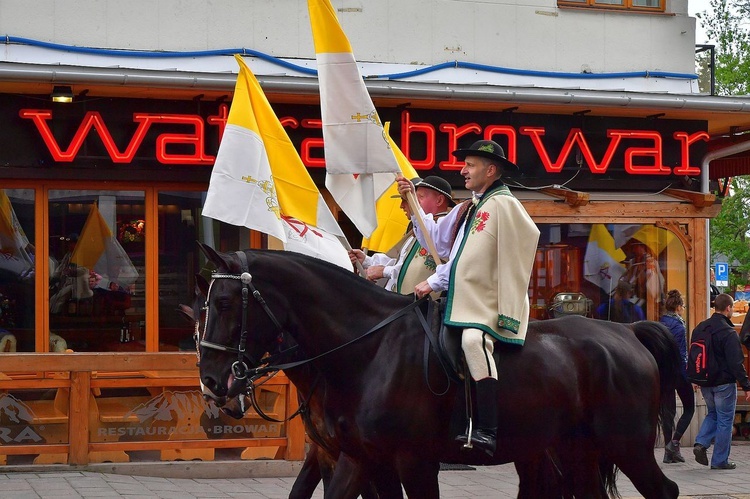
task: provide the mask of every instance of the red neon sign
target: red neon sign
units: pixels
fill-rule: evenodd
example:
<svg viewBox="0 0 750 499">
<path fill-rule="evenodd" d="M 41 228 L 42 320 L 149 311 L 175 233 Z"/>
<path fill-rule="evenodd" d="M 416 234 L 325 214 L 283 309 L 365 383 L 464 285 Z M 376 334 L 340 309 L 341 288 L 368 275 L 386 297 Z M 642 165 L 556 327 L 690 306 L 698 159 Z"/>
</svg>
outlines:
<svg viewBox="0 0 750 499">
<path fill-rule="evenodd" d="M 32 120 L 54 160 L 58 162 L 73 162 L 85 139 L 92 129 L 96 131 L 113 163 L 131 163 L 151 126 L 155 124 L 171 124 L 192 125 L 194 132 L 186 134 L 164 133 L 157 136 L 155 156 L 161 164 L 201 164 L 212 165 L 216 157 L 205 153 L 205 123 L 199 115 L 134 113 L 133 120 L 138 126 L 124 151 L 120 151 L 99 112 L 93 111 L 87 112 L 67 148 L 64 151 L 53 135 L 47 122 L 52 119 L 52 110 L 21 109 L 18 114 L 22 118 Z M 218 116 L 209 116 L 207 120 L 211 124 L 219 127 L 220 138 L 226 124 L 227 111 L 226 104 L 221 104 Z M 166 149 L 173 144 L 191 145 L 194 152 L 190 154 L 171 154 Z"/>
<path fill-rule="evenodd" d="M 653 130 L 608 129 L 606 133 L 609 143 L 600 158 L 595 158 L 583 129 L 571 128 L 557 156 L 553 158 L 545 143 L 546 126 L 521 126 L 517 129 L 508 125 L 492 124 L 484 127 L 474 122 L 462 124 L 442 123 L 436 127 L 431 123 L 414 122 L 409 111 L 404 109 L 401 113 L 401 149 L 417 170 L 429 170 L 436 166 L 437 133 L 446 134 L 447 149 L 443 157 L 449 158 L 437 165 L 442 170 L 458 170 L 463 164 L 450 154 L 457 148 L 460 139 L 474 135 L 506 144 L 506 154 L 510 161 L 517 162 L 519 136 L 528 137 L 536 158 L 523 158 L 528 161 L 539 161 L 547 173 L 560 173 L 575 149 L 580 153 L 581 162 L 594 174 L 605 174 L 610 167 L 619 148 L 631 140 L 638 140 L 639 146 L 628 147 L 621 153 L 625 172 L 635 175 L 700 175 L 700 168 L 690 164 L 690 148 L 701 141 L 709 141 L 707 132 L 674 132 L 671 138 L 677 142 L 680 150 L 680 163 L 673 168 L 663 164 L 664 140 L 660 132 Z M 92 110 L 86 113 L 69 144 L 64 148 L 53 135 L 49 123 L 53 118 L 51 110 L 21 109 L 18 116 L 33 122 L 54 161 L 64 163 L 74 161 L 88 135 L 95 131 L 113 163 L 129 164 L 133 161 L 149 130 L 156 125 L 186 125 L 193 128 L 191 133 L 161 133 L 156 137 L 154 156 L 161 164 L 212 165 L 216 157 L 205 152 L 206 126 L 216 126 L 220 141 L 227 122 L 228 106 L 221 103 L 217 115 L 207 116 L 205 123 L 201 115 L 133 113 L 133 121 L 137 126 L 126 146 L 121 150 L 115 142 L 100 113 Z M 303 137 L 300 147 L 300 155 L 305 165 L 311 168 L 325 168 L 322 136 Z M 280 119 L 283 126 L 293 129 L 321 130 L 321 119 L 303 119 L 287 116 Z M 412 138 L 414 134 L 423 136 L 425 157 L 412 158 Z M 193 151 L 188 154 L 169 153 L 168 149 L 173 145 L 188 146 Z M 644 147 L 644 141 L 651 144 Z"/>
</svg>

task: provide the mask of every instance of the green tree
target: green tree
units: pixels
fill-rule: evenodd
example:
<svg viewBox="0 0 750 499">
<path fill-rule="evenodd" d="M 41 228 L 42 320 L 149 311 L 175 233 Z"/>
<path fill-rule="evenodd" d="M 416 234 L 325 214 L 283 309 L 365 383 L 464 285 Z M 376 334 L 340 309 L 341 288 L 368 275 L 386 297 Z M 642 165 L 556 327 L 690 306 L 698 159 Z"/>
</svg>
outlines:
<svg viewBox="0 0 750 499">
<path fill-rule="evenodd" d="M 696 15 L 709 38 L 716 41 L 715 54 L 716 58 L 715 69 L 716 94 L 721 95 L 745 95 L 750 93 L 750 6 L 750 0 L 710 0 L 711 9 Z M 710 246 L 712 255 L 721 254 L 726 256 L 730 265 L 734 262 L 740 262 L 739 267 L 733 267 L 730 276 L 730 292 L 739 284 L 750 283 L 750 177 L 736 177 L 732 179 L 730 195 L 724 198 L 720 214 L 710 222 Z M 703 91 L 707 90 L 704 82 L 707 71 L 706 55 L 697 57 L 698 72 L 704 79 L 699 81 Z"/>
<path fill-rule="evenodd" d="M 750 198 L 750 179 L 746 177 L 734 177 L 731 182 L 732 195 L 724 198 L 720 214 L 710 222 L 710 243 L 712 256 L 721 253 L 727 257 L 730 264 L 736 261 L 740 262 L 739 267 L 733 267 L 730 276 L 729 290 L 734 290 L 736 285 L 749 283 L 750 267 Z"/>
<path fill-rule="evenodd" d="M 710 0 L 711 10 L 700 13 L 696 15 L 710 39 L 717 41 L 715 74 L 716 78 L 716 94 L 721 95 L 745 95 L 750 93 L 750 25 L 748 21 L 750 17 L 750 0 Z"/>
</svg>

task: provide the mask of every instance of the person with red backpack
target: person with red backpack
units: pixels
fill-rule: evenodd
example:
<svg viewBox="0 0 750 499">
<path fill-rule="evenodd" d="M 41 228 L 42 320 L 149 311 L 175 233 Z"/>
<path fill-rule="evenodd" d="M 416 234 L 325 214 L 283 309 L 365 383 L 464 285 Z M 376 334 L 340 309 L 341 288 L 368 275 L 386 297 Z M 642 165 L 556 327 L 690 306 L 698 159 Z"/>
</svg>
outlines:
<svg viewBox="0 0 750 499">
<path fill-rule="evenodd" d="M 702 394 L 706 402 L 707 414 L 696 437 L 693 451 L 696 461 L 700 464 L 708 466 L 707 450 L 713 442 L 715 446 L 711 460 L 711 469 L 731 470 L 736 468 L 736 464 L 728 460 L 731 443 L 736 404 L 738 382 L 744 391 L 746 400 L 750 402 L 750 381 L 744 366 L 744 357 L 739 339 L 730 319 L 733 314 L 733 299 L 730 295 L 722 293 L 715 298 L 715 313 L 708 319 L 700 323 L 692 332 L 687 366 L 688 380 L 700 386 Z"/>
</svg>

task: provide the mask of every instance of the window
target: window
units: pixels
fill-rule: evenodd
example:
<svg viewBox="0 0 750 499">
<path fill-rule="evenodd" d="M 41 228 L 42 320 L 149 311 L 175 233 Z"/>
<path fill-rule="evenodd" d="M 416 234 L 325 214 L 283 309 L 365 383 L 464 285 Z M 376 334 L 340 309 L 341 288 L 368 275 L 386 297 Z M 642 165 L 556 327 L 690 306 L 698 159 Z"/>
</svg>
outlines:
<svg viewBox="0 0 750 499">
<path fill-rule="evenodd" d="M 159 351 L 179 350 L 192 351 L 196 348 L 193 339 L 193 325 L 178 312 L 181 304 L 192 305 L 197 273 L 208 279 L 212 268 L 208 268 L 205 259 L 199 250 L 196 241 L 200 241 L 220 251 L 230 251 L 250 247 L 250 230 L 202 217 L 202 208 L 205 198 L 205 192 L 195 191 L 160 191 L 158 197 L 159 285 Z"/>
<path fill-rule="evenodd" d="M 609 320 L 615 320 L 608 305 L 616 293 L 619 283 L 623 282 L 632 308 L 637 310 L 635 319 L 625 321 L 632 322 L 641 317 L 657 321 L 662 314 L 663 299 L 669 289 L 678 289 L 687 297 L 687 260 L 684 248 L 678 238 L 668 230 L 649 224 L 562 224 L 538 224 L 541 235 L 529 289 L 532 318 L 544 319 L 573 314 Z"/>
<path fill-rule="evenodd" d="M 35 348 L 34 342 L 35 314 L 35 289 L 34 282 L 35 270 L 34 191 L 30 189 L 0 189 L 0 352 L 33 352 Z"/>
<path fill-rule="evenodd" d="M 144 191 L 49 190 L 50 316 L 50 343 L 55 338 L 62 349 L 66 346 L 76 351 L 145 351 L 145 242 L 146 232 Z"/>
<path fill-rule="evenodd" d="M 615 9 L 647 11 L 663 12 L 665 9 L 665 0 L 558 0 L 558 6 L 564 6 L 587 7 L 599 9 Z"/>
</svg>

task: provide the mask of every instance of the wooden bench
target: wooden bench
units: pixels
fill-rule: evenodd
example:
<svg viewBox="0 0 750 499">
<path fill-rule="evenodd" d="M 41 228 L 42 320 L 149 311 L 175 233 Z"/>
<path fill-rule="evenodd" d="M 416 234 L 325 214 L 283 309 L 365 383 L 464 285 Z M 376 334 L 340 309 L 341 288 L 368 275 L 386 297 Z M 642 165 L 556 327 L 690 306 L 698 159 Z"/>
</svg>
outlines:
<svg viewBox="0 0 750 499">
<path fill-rule="evenodd" d="M 285 404 L 286 387 L 279 385 L 265 385 L 257 389 L 258 393 L 257 397 L 261 410 L 268 416 L 278 420 L 282 420 L 286 417 Z M 253 431 L 253 437 L 277 437 L 281 436 L 283 423 L 271 423 L 260 417 L 254 409 L 246 413 L 242 421 L 248 421 L 253 424 L 264 425 L 269 429 L 266 431 Z M 241 459 L 253 460 L 254 459 L 277 459 L 283 450 L 280 446 L 259 446 L 257 447 L 248 447 L 243 450 L 241 454 Z"/>
<path fill-rule="evenodd" d="M 750 420 L 748 420 L 748 415 L 750 415 L 750 403 L 746 402 L 744 391 L 738 389 L 737 401 L 736 406 L 735 413 L 734 430 L 733 434 L 738 437 L 741 437 L 747 440 L 750 439 Z"/>
<path fill-rule="evenodd" d="M 31 423 L 48 444 L 68 443 L 69 433 L 69 411 L 70 387 L 57 388 L 54 400 L 32 400 L 24 402 L 28 407 L 33 416 Z M 34 459 L 33 464 L 68 464 L 68 453 L 49 453 L 47 454 L 40 454 Z"/>
<path fill-rule="evenodd" d="M 201 417 L 204 413 L 204 406 L 200 403 L 191 403 L 190 399 L 203 401 L 202 396 L 198 390 L 182 392 L 165 391 L 162 396 L 171 404 L 176 404 L 182 408 L 176 415 L 176 420 L 165 422 L 169 425 L 168 440 L 197 440 L 206 439 L 207 435 L 201 423 Z M 176 448 L 174 449 L 164 449 L 159 452 L 161 460 L 170 461 L 181 460 L 185 461 L 192 460 L 213 461 L 215 457 L 215 448 Z"/>
<path fill-rule="evenodd" d="M 55 444 L 68 444 L 69 430 L 68 418 L 70 389 L 66 387 L 53 388 L 56 390 L 54 399 L 42 399 L 22 400 L 9 393 L 0 393 L 0 398 L 6 398 L 3 404 L 9 407 L 9 414 L 12 418 L 4 417 L 2 425 L 9 427 L 9 431 L 15 434 L 18 431 L 28 433 L 24 440 L 30 443 Z M 47 454 L 40 454 L 35 457 L 34 464 L 66 464 L 68 459 L 68 452 L 56 452 Z M 0 457 L 0 464 L 7 464 L 7 455 L 3 453 Z"/>
<path fill-rule="evenodd" d="M 106 397 L 95 397 L 93 392 L 89 402 L 89 429 L 91 442 L 108 442 L 119 441 L 121 429 L 139 425 L 140 421 L 134 413 L 134 409 L 150 400 L 147 396 Z M 112 451 L 89 451 L 89 462 L 93 463 L 114 462 L 130 462 L 130 457 L 125 451 L 116 450 Z"/>
</svg>

